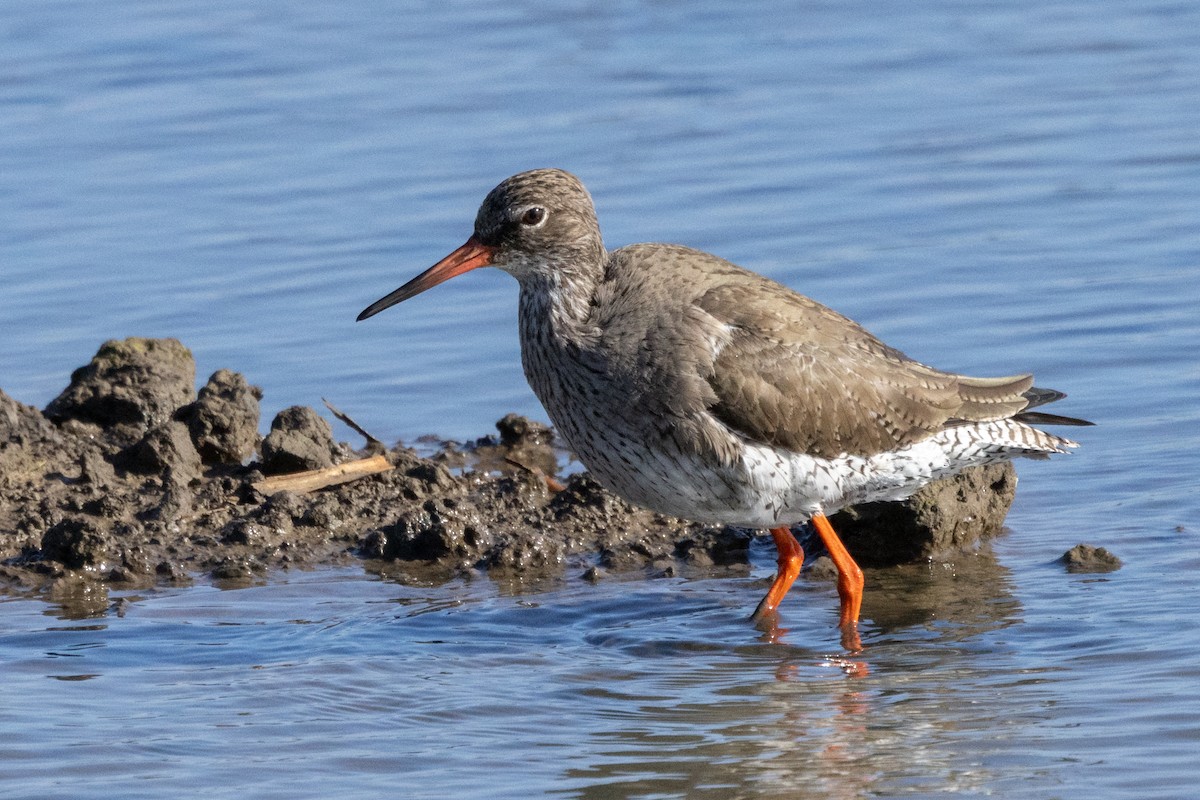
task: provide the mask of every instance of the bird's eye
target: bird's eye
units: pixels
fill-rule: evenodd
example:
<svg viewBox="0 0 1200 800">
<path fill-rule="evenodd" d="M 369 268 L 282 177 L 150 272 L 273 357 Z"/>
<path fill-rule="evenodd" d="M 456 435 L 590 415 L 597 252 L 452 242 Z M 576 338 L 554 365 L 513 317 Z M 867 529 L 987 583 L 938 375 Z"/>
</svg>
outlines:
<svg viewBox="0 0 1200 800">
<path fill-rule="evenodd" d="M 522 225 L 533 227 L 540 225 L 545 219 L 547 215 L 545 207 L 535 206 L 527 209 L 521 216 L 520 221 Z"/>
</svg>

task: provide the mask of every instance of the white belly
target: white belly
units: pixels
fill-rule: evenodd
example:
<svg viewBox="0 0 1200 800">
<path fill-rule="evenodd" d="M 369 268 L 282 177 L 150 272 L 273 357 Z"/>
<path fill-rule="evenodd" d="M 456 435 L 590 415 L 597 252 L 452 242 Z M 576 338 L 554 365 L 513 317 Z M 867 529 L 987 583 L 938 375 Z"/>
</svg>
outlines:
<svg viewBox="0 0 1200 800">
<path fill-rule="evenodd" d="M 955 474 L 966 467 L 987 464 L 1023 456 L 1041 456 L 1045 451 L 1031 448 L 1020 430 L 1027 427 L 1007 420 L 952 428 L 899 450 L 868 457 L 843 455 L 829 460 L 760 445 L 744 444 L 741 461 L 730 466 L 713 465 L 698 457 L 649 449 L 626 439 L 615 446 L 610 442 L 598 452 L 593 438 L 575 451 L 600 482 L 629 501 L 662 513 L 700 522 L 762 529 L 805 522 L 815 513 L 830 514 L 849 504 L 886 500 L 902 500 L 933 480 Z"/>
</svg>

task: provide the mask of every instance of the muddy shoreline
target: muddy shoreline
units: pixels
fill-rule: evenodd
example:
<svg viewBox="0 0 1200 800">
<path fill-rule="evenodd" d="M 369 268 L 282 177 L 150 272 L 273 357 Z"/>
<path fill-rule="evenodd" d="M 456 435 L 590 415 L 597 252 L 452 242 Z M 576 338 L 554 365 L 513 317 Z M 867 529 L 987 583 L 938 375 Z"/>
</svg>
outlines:
<svg viewBox="0 0 1200 800">
<path fill-rule="evenodd" d="M 442 580 L 479 570 L 509 581 L 575 573 L 596 581 L 608 572 L 641 570 L 650 575 L 671 575 L 684 566 L 747 573 L 750 531 L 705 526 L 634 509 L 583 474 L 559 475 L 570 456 L 555 446 L 552 430 L 512 414 L 497 422 L 498 432 L 464 446 L 446 445 L 429 457 L 367 439 L 361 448 L 335 440 L 330 422 L 309 407 L 280 409 L 264 438 L 259 433 L 262 392 L 237 373 L 220 369 L 196 391 L 194 360 L 185 346 L 174 339 L 131 339 L 108 341 L 43 411 L 0 393 L 0 591 L 40 595 L 65 605 L 104 610 L 109 587 L 121 589 L 211 581 L 224 586 L 261 580 L 275 570 L 356 563 L 401 579 Z M 999 532 L 1015 492 L 1016 476 L 1010 464 L 976 469 L 927 487 L 906 503 L 874 504 L 842 512 L 832 520 L 861 565 L 877 566 L 962 557 Z M 382 471 L 312 491 L 270 491 L 268 477 L 329 468 L 382 454 Z M 815 541 L 805 541 L 811 578 L 830 578 Z"/>
</svg>

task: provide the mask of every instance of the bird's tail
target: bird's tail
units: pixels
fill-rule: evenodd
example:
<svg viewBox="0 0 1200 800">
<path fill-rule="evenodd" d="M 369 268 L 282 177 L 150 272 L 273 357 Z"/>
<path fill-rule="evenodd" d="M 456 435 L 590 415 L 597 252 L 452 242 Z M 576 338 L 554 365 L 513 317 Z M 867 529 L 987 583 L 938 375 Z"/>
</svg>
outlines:
<svg viewBox="0 0 1200 800">
<path fill-rule="evenodd" d="M 1022 394 L 1028 402 L 1024 410 L 1012 417 L 1017 421 L 1031 425 L 1093 426 L 1093 422 L 1083 419 L 1041 412 L 1032 412 L 1027 409 L 1055 402 L 1066 397 L 1065 393 L 1057 390 L 1032 387 Z"/>
<path fill-rule="evenodd" d="M 1053 425 L 1090 426 L 1092 422 L 1077 418 L 1029 410 L 1066 398 L 1066 394 L 1056 390 L 1032 386 L 1032 375 L 1026 374 L 995 378 L 981 378 L 958 376 L 957 390 L 961 404 L 949 424 L 959 424 L 1009 419 L 1032 425 Z"/>
<path fill-rule="evenodd" d="M 1044 459 L 1051 455 L 1067 453 L 1080 445 L 1075 441 L 1049 433 L 1034 427 L 1015 417 L 1007 419 L 975 424 L 974 428 L 990 446 L 1000 448 L 1008 458 L 1021 457 L 1036 459 Z"/>
</svg>

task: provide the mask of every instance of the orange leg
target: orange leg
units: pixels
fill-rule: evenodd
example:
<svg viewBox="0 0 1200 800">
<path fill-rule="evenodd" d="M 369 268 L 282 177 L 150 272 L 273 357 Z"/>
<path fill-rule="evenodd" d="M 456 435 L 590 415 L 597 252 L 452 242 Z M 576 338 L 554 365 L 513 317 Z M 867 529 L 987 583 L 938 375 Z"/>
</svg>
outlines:
<svg viewBox="0 0 1200 800">
<path fill-rule="evenodd" d="M 770 530 L 778 552 L 778 569 L 777 574 L 767 594 L 759 604 L 751 617 L 755 619 L 774 613 L 800 572 L 804 557 L 802 548 L 788 527 L 779 527 Z"/>
<path fill-rule="evenodd" d="M 840 610 L 840 624 L 844 629 L 857 623 L 859 616 L 863 591 L 864 579 L 862 571 L 854 561 L 827 519 L 823 514 L 817 513 L 812 518 L 813 525 L 838 570 L 838 591 L 841 603 Z"/>
</svg>

